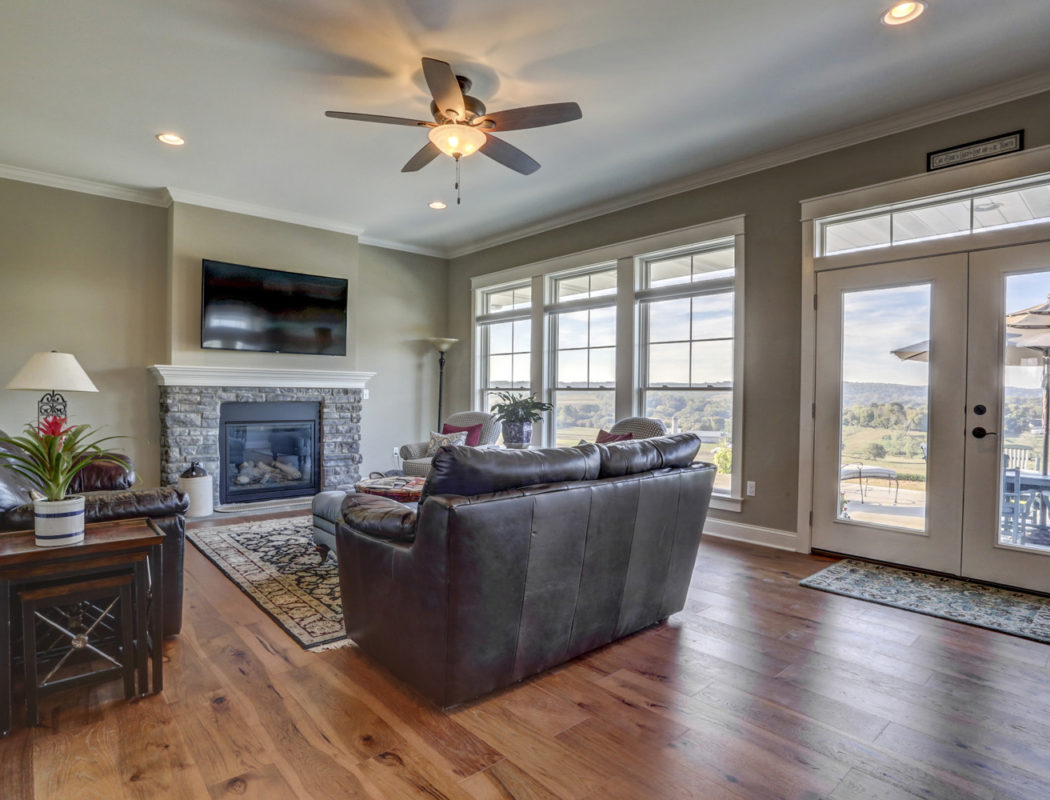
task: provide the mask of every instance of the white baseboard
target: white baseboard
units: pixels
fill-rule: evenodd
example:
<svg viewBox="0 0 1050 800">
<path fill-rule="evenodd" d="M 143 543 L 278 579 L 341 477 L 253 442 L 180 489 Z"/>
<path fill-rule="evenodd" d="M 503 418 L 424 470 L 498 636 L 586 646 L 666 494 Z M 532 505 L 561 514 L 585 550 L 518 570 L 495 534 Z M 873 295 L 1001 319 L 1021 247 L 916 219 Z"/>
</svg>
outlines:
<svg viewBox="0 0 1050 800">
<path fill-rule="evenodd" d="M 797 533 L 747 524 L 723 519 L 708 517 L 704 527 L 703 535 L 755 544 L 782 550 L 797 551 L 799 539 Z"/>
</svg>

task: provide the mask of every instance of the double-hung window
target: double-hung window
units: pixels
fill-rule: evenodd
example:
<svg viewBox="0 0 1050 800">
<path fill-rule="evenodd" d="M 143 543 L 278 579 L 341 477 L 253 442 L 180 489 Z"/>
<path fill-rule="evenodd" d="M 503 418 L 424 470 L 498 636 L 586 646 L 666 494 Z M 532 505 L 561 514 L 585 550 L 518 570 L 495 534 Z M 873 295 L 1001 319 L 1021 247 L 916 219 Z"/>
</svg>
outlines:
<svg viewBox="0 0 1050 800">
<path fill-rule="evenodd" d="M 719 467 L 715 484 L 717 492 L 732 491 L 735 369 L 736 249 L 733 237 L 690 248 L 649 256 L 641 260 L 640 319 L 642 409 L 645 416 L 662 419 L 670 432 L 689 431 L 700 434 L 702 445 L 698 458 L 715 462 Z"/>
<path fill-rule="evenodd" d="M 550 323 L 553 382 L 552 401 L 554 405 L 554 443 L 558 446 L 576 445 L 582 438 L 593 443 L 600 428 L 609 429 L 615 418 L 616 331 L 617 269 L 614 263 L 554 276 L 550 279 L 550 303 L 547 307 Z"/>
<path fill-rule="evenodd" d="M 531 392 L 531 284 L 522 283 L 481 292 L 476 320 L 480 360 L 479 364 L 480 408 L 488 411 L 496 400 L 495 392 Z"/>
</svg>

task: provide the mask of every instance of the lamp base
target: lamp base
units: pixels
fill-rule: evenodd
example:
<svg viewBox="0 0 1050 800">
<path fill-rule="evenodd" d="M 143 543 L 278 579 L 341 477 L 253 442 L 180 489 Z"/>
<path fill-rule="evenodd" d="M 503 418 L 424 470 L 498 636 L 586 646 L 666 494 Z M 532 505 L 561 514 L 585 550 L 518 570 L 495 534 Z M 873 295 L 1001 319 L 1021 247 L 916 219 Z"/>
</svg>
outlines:
<svg viewBox="0 0 1050 800">
<path fill-rule="evenodd" d="M 67 403 L 63 395 L 55 391 L 51 391 L 43 395 L 38 402 L 38 421 L 42 422 L 45 418 L 54 417 L 67 418 Z"/>
</svg>

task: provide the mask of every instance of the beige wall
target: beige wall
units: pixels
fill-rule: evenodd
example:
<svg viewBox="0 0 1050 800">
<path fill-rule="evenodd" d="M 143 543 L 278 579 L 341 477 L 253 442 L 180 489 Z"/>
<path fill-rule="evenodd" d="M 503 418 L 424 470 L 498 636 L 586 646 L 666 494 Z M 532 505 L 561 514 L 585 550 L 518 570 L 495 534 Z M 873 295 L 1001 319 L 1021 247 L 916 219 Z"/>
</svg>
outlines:
<svg viewBox="0 0 1050 800">
<path fill-rule="evenodd" d="M 67 398 L 72 422 L 103 426 L 107 433 L 131 437 L 117 444 L 135 460 L 142 482 L 156 484 L 159 471 L 157 389 L 144 367 L 163 359 L 166 322 L 165 280 L 167 211 L 160 208 L 0 179 L 0 387 L 5 386 L 33 352 L 53 349 L 73 353 L 100 390 L 98 394 L 68 393 Z M 0 391 L 0 428 L 12 434 L 35 419 L 38 392 Z"/>
<path fill-rule="evenodd" d="M 377 372 L 369 383 L 370 399 L 365 402 L 363 440 L 364 469 L 385 471 L 394 467 L 391 451 L 394 446 L 425 439 L 436 423 L 438 384 L 438 355 L 426 338 L 446 336 L 447 310 L 447 262 L 440 259 L 363 245 L 360 249 L 360 283 L 361 297 L 358 357 L 359 369 Z M 445 415 L 459 409 L 449 406 L 446 393 Z"/>
<path fill-rule="evenodd" d="M 740 214 L 746 216 L 744 470 L 746 479 L 758 482 L 758 496 L 746 500 L 740 514 L 712 512 L 717 516 L 752 525 L 794 532 L 797 518 L 798 423 L 801 301 L 801 249 L 800 200 L 924 172 L 926 152 L 1022 128 L 1029 147 L 1050 144 L 1050 92 L 1036 96 L 666 198 L 455 259 L 451 262 L 449 336 L 468 340 L 471 326 L 470 277 L 587 249 Z M 463 407 L 469 402 L 470 354 L 462 348 L 450 352 L 451 403 Z"/>
<path fill-rule="evenodd" d="M 363 412 L 363 470 L 392 468 L 391 449 L 427 433 L 437 400 L 436 357 L 425 338 L 445 335 L 447 312 L 447 261 L 361 245 L 354 236 L 182 204 L 165 209 L 0 179 L 0 336 L 0 387 L 7 382 L 34 351 L 52 349 L 73 351 L 100 389 L 100 394 L 69 394 L 73 421 L 105 426 L 108 432 L 129 436 L 123 447 L 135 460 L 143 485 L 159 481 L 159 417 L 157 388 L 146 367 L 161 363 L 376 371 Z M 347 357 L 205 351 L 199 347 L 200 262 L 202 258 L 348 278 L 350 285 L 349 336 Z M 36 393 L 0 391 L 0 428 L 13 433 L 35 417 Z"/>
<path fill-rule="evenodd" d="M 370 397 L 363 405 L 361 450 L 363 472 L 393 468 L 391 449 L 426 433 L 428 407 L 436 404 L 436 369 L 425 359 L 426 337 L 443 335 L 447 313 L 447 263 L 442 259 L 359 245 L 356 236 L 179 203 L 171 207 L 171 364 L 372 371 L 377 375 L 367 383 Z M 267 268 L 347 278 L 349 282 L 348 344 L 346 357 L 203 350 L 200 346 L 200 298 L 201 260 L 205 258 Z"/>
<path fill-rule="evenodd" d="M 170 208 L 171 264 L 169 304 L 171 321 L 171 349 L 166 363 L 199 366 L 227 366 L 338 370 L 357 370 L 355 356 L 358 339 L 358 244 L 356 236 L 175 202 Z M 238 352 L 200 348 L 200 309 L 202 258 L 258 267 L 343 278 L 349 281 L 349 296 L 347 356 L 337 356 Z"/>
</svg>

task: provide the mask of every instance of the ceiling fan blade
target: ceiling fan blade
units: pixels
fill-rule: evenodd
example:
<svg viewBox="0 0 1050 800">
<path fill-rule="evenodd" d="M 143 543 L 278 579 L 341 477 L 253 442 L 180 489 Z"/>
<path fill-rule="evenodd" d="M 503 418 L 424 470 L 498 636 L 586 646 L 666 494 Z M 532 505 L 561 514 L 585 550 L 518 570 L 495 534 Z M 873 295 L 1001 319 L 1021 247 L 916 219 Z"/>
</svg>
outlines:
<svg viewBox="0 0 1050 800">
<path fill-rule="evenodd" d="M 428 141 L 419 151 L 412 156 L 406 164 L 402 167 L 401 172 L 408 172 L 417 171 L 428 164 L 442 152 L 432 143 Z"/>
<path fill-rule="evenodd" d="M 422 61 L 424 76 L 439 111 L 453 119 L 462 120 L 465 114 L 465 107 L 462 91 L 450 65 L 446 62 L 430 58 L 424 57 Z"/>
<path fill-rule="evenodd" d="M 500 131 L 542 127 L 582 119 L 582 111 L 576 102 L 564 102 L 516 108 L 484 115 L 473 122 L 485 130 Z"/>
<path fill-rule="evenodd" d="M 479 152 L 483 153 L 494 160 L 522 174 L 527 175 L 531 174 L 540 168 L 540 164 L 519 149 L 491 135 L 487 135 L 485 144 L 480 147 Z"/>
<path fill-rule="evenodd" d="M 418 126 L 433 127 L 434 123 L 407 118 L 349 112 L 329 111 L 325 111 L 325 117 L 352 120 L 412 126 Z"/>
</svg>

